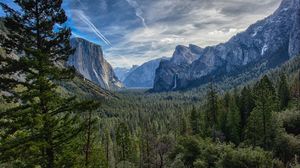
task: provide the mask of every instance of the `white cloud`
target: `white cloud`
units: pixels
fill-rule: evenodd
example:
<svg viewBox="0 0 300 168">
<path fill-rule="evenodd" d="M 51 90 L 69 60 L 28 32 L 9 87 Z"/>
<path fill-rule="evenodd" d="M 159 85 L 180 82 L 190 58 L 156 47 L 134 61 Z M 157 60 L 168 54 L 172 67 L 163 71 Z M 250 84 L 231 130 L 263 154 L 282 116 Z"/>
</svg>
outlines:
<svg viewBox="0 0 300 168">
<path fill-rule="evenodd" d="M 112 48 L 108 48 L 104 50 L 106 58 L 113 66 L 124 67 L 129 67 L 135 64 L 141 64 L 152 59 L 159 57 L 166 56 L 171 57 L 176 45 L 183 45 L 194 44 L 203 47 L 217 44 L 228 40 L 236 34 L 244 30 L 250 25 L 263 18 L 271 14 L 278 6 L 281 0 L 150 0 L 118 0 L 117 2 L 104 0 L 94 0 L 97 1 L 104 1 L 106 5 L 105 8 L 106 12 L 101 15 L 96 11 L 88 11 L 93 14 L 90 16 L 97 25 L 102 24 L 101 30 L 114 44 Z M 133 8 L 132 13 L 137 20 L 131 19 L 128 10 Z M 90 33 L 91 29 L 81 27 L 80 30 Z M 130 5 L 127 9 L 126 4 Z M 119 7 L 116 9 L 111 7 Z"/>
</svg>

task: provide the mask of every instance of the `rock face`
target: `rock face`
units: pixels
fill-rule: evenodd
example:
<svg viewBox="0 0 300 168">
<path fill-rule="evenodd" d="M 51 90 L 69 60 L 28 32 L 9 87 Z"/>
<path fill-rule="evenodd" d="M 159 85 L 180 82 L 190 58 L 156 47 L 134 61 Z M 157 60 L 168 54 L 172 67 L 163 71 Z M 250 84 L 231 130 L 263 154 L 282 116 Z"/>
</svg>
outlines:
<svg viewBox="0 0 300 168">
<path fill-rule="evenodd" d="M 138 65 L 134 65 L 130 68 L 118 68 L 120 67 L 114 68 L 114 71 L 119 80 L 121 80 L 123 82 L 129 74 L 137 68 L 139 67 Z"/>
<path fill-rule="evenodd" d="M 152 88 L 153 86 L 155 74 L 155 72 L 159 65 L 161 61 L 166 60 L 168 59 L 166 58 L 159 58 L 145 63 L 142 65 L 136 68 L 125 78 L 124 82 L 123 82 L 126 87 L 131 88 Z"/>
<path fill-rule="evenodd" d="M 300 0 L 283 0 L 279 8 L 270 16 L 252 25 L 245 31 L 231 38 L 228 42 L 202 49 L 192 45 L 190 47 L 178 46 L 175 51 L 173 57 L 170 61 L 163 61 L 160 65 L 156 72 L 155 81 L 153 91 L 167 91 L 183 89 L 191 87 L 196 87 L 206 83 L 211 79 L 217 80 L 226 75 L 233 75 L 245 70 L 260 63 L 267 63 L 267 68 L 273 68 L 283 63 L 292 57 L 300 54 Z"/>
<path fill-rule="evenodd" d="M 90 80 L 101 87 L 105 89 L 112 90 L 121 88 L 123 86 L 116 76 L 110 64 L 104 59 L 103 52 L 101 46 L 95 44 L 83 39 L 79 38 L 75 38 L 71 40 L 72 47 L 76 48 L 74 55 L 70 56 L 68 60 L 68 64 L 71 66 L 74 66 L 77 71 L 87 79 Z"/>
</svg>

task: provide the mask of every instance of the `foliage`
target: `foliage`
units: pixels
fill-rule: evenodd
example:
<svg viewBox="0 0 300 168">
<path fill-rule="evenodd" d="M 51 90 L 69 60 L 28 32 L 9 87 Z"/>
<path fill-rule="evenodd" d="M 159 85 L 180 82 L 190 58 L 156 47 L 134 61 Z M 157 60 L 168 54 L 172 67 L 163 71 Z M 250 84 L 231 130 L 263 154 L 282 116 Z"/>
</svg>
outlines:
<svg viewBox="0 0 300 168">
<path fill-rule="evenodd" d="M 0 70 L 1 74 L 6 74 L 0 76 L 0 88 L 6 103 L 15 103 L 15 106 L 1 111 L 0 120 L 0 149 L 1 153 L 0 158 L 1 162 L 10 162 L 17 167 L 63 167 L 69 161 L 61 161 L 69 151 L 67 151 L 69 144 L 84 128 L 79 117 L 75 112 L 93 109 L 96 105 L 90 102 L 81 102 L 74 97 L 64 97 L 58 90 L 58 86 L 54 81 L 62 81 L 72 79 L 74 71 L 70 68 L 66 68 L 61 66 L 68 57 L 73 51 L 69 42 L 71 34 L 71 30 L 62 26 L 67 20 L 64 10 L 62 8 L 62 1 L 41 1 L 31 0 L 27 1 L 15 0 L 15 4 L 19 6 L 20 10 L 16 11 L 3 3 L 0 3 L 6 15 L 4 22 L 6 28 L 9 34 L 5 35 L 1 35 L 1 45 L 7 54 L 1 54 L 0 59 L 1 63 Z M 14 57 L 12 53 L 20 53 L 20 57 Z M 55 25 L 60 25 L 63 27 L 56 29 Z"/>
<path fill-rule="evenodd" d="M 180 139 L 176 148 L 172 154 L 171 159 L 177 160 L 178 158 L 188 167 L 202 168 L 211 167 L 237 168 L 258 167 L 269 167 L 272 163 L 274 161 L 271 153 L 264 151 L 259 148 L 237 148 L 232 145 L 228 145 L 220 143 L 214 143 L 209 139 L 202 139 L 198 137 L 185 137 Z"/>
</svg>

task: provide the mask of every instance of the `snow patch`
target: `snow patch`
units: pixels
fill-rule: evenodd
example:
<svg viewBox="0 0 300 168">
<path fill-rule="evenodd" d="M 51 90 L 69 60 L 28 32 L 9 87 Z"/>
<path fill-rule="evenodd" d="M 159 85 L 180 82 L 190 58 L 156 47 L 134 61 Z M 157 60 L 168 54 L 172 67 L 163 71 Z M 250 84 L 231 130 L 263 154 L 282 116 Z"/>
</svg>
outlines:
<svg viewBox="0 0 300 168">
<path fill-rule="evenodd" d="M 263 56 L 268 49 L 268 45 L 266 44 L 265 43 L 261 51 L 261 55 Z"/>
<path fill-rule="evenodd" d="M 257 27 L 254 31 L 254 33 L 250 36 L 255 37 L 258 33 L 260 30 L 261 32 L 262 26 Z"/>
</svg>

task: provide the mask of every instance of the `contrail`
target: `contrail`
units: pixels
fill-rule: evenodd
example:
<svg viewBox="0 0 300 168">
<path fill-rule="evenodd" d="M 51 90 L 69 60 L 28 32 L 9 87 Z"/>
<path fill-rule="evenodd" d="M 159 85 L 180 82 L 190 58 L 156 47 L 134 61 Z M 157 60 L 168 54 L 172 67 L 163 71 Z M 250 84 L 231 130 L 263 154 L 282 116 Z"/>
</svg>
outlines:
<svg viewBox="0 0 300 168">
<path fill-rule="evenodd" d="M 101 33 L 89 19 L 84 15 L 82 11 L 77 13 L 79 14 L 79 16 L 81 19 L 83 21 L 87 24 L 98 37 L 104 42 L 108 45 L 110 46 L 112 45 L 108 39 Z"/>
<path fill-rule="evenodd" d="M 142 17 L 143 13 L 143 12 L 140 7 L 138 3 L 134 0 L 126 0 L 130 6 L 131 6 L 135 9 L 136 13 L 136 16 L 140 18 L 142 22 L 144 27 L 147 28 L 147 25 L 143 16 Z"/>
</svg>

